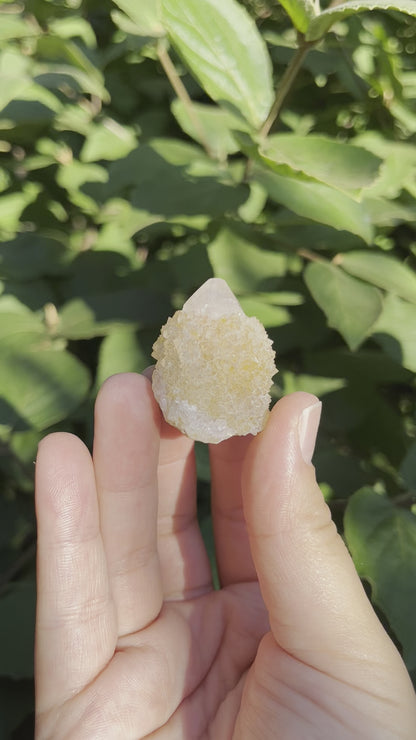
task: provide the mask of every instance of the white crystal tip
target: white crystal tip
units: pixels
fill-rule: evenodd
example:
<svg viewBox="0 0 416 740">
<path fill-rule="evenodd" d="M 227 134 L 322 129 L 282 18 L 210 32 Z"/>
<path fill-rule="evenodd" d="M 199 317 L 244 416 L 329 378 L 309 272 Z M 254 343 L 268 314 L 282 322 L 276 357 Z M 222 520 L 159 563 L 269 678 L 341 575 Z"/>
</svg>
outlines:
<svg viewBox="0 0 416 740">
<path fill-rule="evenodd" d="M 235 313 L 243 314 L 240 304 L 224 279 L 216 278 L 209 278 L 184 304 L 182 310 L 187 313 L 198 313 L 207 314 L 212 318 L 217 318 L 223 315 Z"/>
<path fill-rule="evenodd" d="M 167 422 L 178 428 L 192 439 L 215 444 L 234 435 L 256 434 L 264 428 L 269 411 L 270 397 L 269 393 L 276 370 L 271 340 L 257 318 L 246 316 L 236 298 L 224 280 L 213 278 L 202 285 L 162 328 L 161 333 L 153 347 L 153 356 L 157 361 L 152 377 L 153 391 Z"/>
</svg>

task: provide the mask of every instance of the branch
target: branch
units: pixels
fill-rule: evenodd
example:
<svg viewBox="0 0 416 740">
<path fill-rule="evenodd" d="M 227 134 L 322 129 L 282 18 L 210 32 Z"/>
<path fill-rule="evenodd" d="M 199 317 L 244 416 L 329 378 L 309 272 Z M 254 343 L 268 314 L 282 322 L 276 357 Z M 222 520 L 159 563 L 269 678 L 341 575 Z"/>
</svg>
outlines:
<svg viewBox="0 0 416 740">
<path fill-rule="evenodd" d="M 212 153 L 206 138 L 205 131 L 201 122 L 195 111 L 194 105 L 168 53 L 165 42 L 162 38 L 157 45 L 157 52 L 160 63 L 174 91 L 179 99 L 183 104 L 195 129 L 200 141 L 208 156 L 212 157 Z"/>
<path fill-rule="evenodd" d="M 259 132 L 261 137 L 266 138 L 269 133 L 279 114 L 285 100 L 291 89 L 306 55 L 315 42 L 311 42 L 303 41 L 292 58 L 277 88 L 275 100 L 268 116 L 261 128 Z"/>
</svg>

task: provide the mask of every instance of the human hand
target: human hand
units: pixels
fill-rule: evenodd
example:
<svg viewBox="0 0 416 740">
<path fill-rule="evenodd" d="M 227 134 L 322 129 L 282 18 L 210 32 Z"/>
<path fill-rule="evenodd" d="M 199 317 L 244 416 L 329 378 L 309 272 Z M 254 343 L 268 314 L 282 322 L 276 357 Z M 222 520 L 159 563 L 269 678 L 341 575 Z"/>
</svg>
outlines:
<svg viewBox="0 0 416 740">
<path fill-rule="evenodd" d="M 207 557 L 196 518 L 195 467 L 192 442 L 163 422 L 146 377 L 130 374 L 111 377 L 100 391 L 96 405 L 93 459 L 81 441 L 69 434 L 50 434 L 40 445 L 37 462 L 38 594 L 36 637 L 36 740 L 88 740 L 93 739 L 218 740 L 413 740 L 416 730 L 416 698 L 403 662 L 372 610 L 342 539 L 338 536 L 316 482 L 311 460 L 320 410 L 315 397 L 302 392 L 284 398 L 275 405 L 265 430 L 255 438 L 235 438 L 211 447 L 212 508 L 221 591 L 213 591 Z"/>
</svg>

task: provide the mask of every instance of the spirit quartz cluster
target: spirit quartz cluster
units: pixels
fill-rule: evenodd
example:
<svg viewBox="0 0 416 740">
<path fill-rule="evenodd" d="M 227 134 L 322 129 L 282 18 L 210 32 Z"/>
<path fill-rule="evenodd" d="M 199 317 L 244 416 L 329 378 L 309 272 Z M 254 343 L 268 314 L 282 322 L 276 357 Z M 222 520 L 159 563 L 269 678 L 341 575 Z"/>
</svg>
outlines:
<svg viewBox="0 0 416 740">
<path fill-rule="evenodd" d="M 235 435 L 256 434 L 264 428 L 269 411 L 270 397 L 269 392 L 276 369 L 272 344 L 264 328 L 257 318 L 245 315 L 238 301 L 224 280 L 213 278 L 205 282 L 166 323 L 153 347 L 153 357 L 157 360 L 152 379 L 153 391 L 167 422 L 178 428 L 190 438 L 203 442 L 216 443 Z"/>
</svg>

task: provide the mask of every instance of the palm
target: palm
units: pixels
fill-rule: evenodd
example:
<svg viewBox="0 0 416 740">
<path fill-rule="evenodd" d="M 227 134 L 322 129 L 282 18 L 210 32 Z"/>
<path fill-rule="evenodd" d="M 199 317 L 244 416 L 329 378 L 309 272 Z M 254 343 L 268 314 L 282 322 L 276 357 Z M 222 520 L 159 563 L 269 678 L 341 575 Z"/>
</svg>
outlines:
<svg viewBox="0 0 416 740">
<path fill-rule="evenodd" d="M 276 544 L 269 529 L 267 471 L 261 467 L 262 485 L 243 516 L 241 474 L 250 439 L 236 438 L 211 448 L 212 504 L 217 559 L 222 589 L 214 592 L 207 557 L 196 518 L 195 471 L 192 443 L 162 422 L 146 380 L 133 375 L 113 378 L 104 388 L 97 403 L 93 460 L 78 439 L 66 434 L 48 437 L 39 455 L 37 470 L 38 548 L 38 603 L 36 652 L 37 734 L 39 740 L 67 738 L 104 738 L 134 740 L 150 736 L 161 740 L 209 738 L 243 740 L 296 738 L 412 737 L 405 734 L 383 734 L 377 718 L 388 695 L 391 725 L 395 733 L 411 695 L 405 671 L 365 601 L 351 630 L 362 630 L 362 611 L 374 629 L 374 650 L 380 651 L 399 674 L 397 696 L 384 681 L 382 660 L 369 696 L 362 671 L 369 669 L 360 641 L 344 641 L 343 626 L 328 624 L 329 651 L 320 637 L 322 618 L 326 619 L 325 594 L 319 581 L 312 596 L 318 601 L 313 618 L 304 620 L 309 578 L 321 567 L 321 580 L 326 591 L 329 583 L 325 563 L 303 564 L 307 588 L 290 579 L 279 593 L 275 569 L 258 584 L 257 570 L 276 557 Z M 295 551 L 287 565 L 300 572 Z M 362 598 L 351 568 L 352 592 Z M 247 485 L 256 489 L 255 464 Z M 366 713 L 370 713 L 369 732 L 365 734 Z M 340 643 L 334 653 L 330 640 Z M 251 541 L 245 519 L 249 515 Z M 348 707 L 355 707 L 355 720 Z M 251 553 L 256 552 L 256 569 Z"/>
<path fill-rule="evenodd" d="M 261 599 L 255 586 L 249 585 L 227 590 L 222 593 L 214 592 L 190 601 L 166 605 L 158 619 L 149 627 L 119 640 L 116 649 L 123 651 L 123 657 L 114 670 L 110 663 L 111 680 L 116 685 L 123 685 L 117 714 L 113 725 L 106 719 L 108 738 L 146 737 L 153 732 L 156 738 L 231 738 L 240 705 L 245 676 L 255 656 L 263 624 Z M 145 703 L 137 700 L 139 693 L 138 676 L 148 676 Z M 106 681 L 105 674 L 87 691 L 94 695 L 101 681 Z M 128 720 L 131 733 L 119 721 L 120 715 Z M 158 651 L 146 653 L 146 646 L 158 644 Z M 101 719 L 105 715 L 106 707 L 104 702 L 100 709 Z M 91 728 L 85 736 L 95 737 Z M 253 600 L 260 612 L 259 620 Z M 88 704 L 92 698 L 87 696 L 84 701 Z"/>
</svg>

